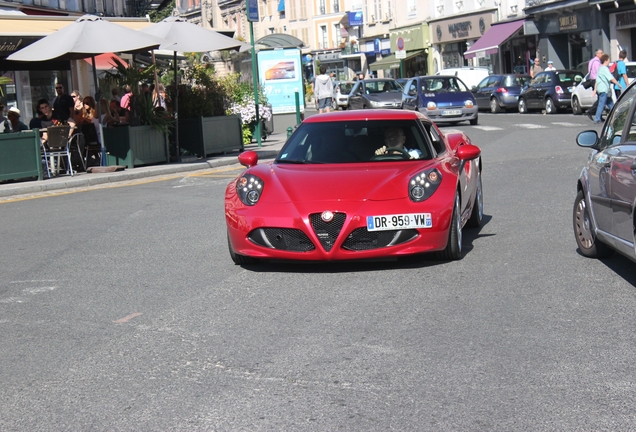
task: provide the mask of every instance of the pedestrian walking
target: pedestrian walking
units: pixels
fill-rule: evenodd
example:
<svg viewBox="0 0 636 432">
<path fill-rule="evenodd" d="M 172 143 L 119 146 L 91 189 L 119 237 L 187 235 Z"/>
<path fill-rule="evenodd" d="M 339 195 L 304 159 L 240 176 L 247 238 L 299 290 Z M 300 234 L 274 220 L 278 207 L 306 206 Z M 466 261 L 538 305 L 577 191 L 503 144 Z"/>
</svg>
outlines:
<svg viewBox="0 0 636 432">
<path fill-rule="evenodd" d="M 588 64 L 588 81 L 590 81 L 590 86 L 595 87 L 597 76 L 598 71 L 601 66 L 600 57 L 605 54 L 602 49 L 597 49 L 594 56 Z M 596 111 L 598 104 L 598 97 L 589 109 L 588 108 L 587 114 L 590 120 L 594 120 L 593 116 Z"/>
<path fill-rule="evenodd" d="M 628 77 L 626 73 L 627 71 L 625 63 L 627 54 L 626 50 L 621 50 L 619 53 L 619 60 L 616 61 L 616 68 L 619 78 L 619 85 L 615 85 L 614 88 L 617 100 L 623 90 L 621 89 L 625 89 L 629 83 Z"/>
<path fill-rule="evenodd" d="M 620 86 L 621 90 L 623 88 L 613 76 L 608 67 L 610 58 L 608 54 L 603 54 L 600 59 L 601 65 L 598 70 L 597 73 L 595 88 L 593 92 L 593 96 L 598 95 L 598 101 L 594 123 L 602 123 L 602 114 L 606 106 L 610 111 L 614 104 L 614 103 L 610 93 L 611 88 L 609 83 L 613 83 Z"/>
<path fill-rule="evenodd" d="M 328 112 L 329 114 L 332 103 L 334 87 L 331 77 L 326 73 L 327 67 L 326 65 L 320 65 L 320 75 L 316 76 L 312 88 L 313 92 L 318 103 L 318 107 L 319 113 Z"/>
<path fill-rule="evenodd" d="M 538 57 L 534 59 L 534 63 L 530 70 L 530 76 L 533 78 L 539 73 L 543 71 L 543 69 L 540 65 L 540 60 Z"/>
</svg>

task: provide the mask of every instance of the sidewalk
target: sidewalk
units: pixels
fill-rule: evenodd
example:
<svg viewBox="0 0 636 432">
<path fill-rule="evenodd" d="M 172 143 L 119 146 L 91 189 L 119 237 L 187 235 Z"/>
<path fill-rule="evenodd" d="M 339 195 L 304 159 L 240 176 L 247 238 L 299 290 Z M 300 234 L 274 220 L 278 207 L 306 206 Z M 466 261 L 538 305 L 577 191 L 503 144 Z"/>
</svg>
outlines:
<svg viewBox="0 0 636 432">
<path fill-rule="evenodd" d="M 0 198 L 49 191 L 86 187 L 90 186 L 138 179 L 206 169 L 237 164 L 239 152 L 237 152 L 203 158 L 189 157 L 183 158 L 182 162 L 132 168 L 127 168 L 123 171 L 103 173 L 93 173 L 79 172 L 72 176 L 65 174 L 49 179 L 45 177 L 42 181 L 34 180 L 28 180 L 4 183 L 0 183 Z M 261 147 L 254 143 L 245 146 L 245 150 L 252 150 L 257 152 L 260 160 L 274 158 L 282 147 L 286 140 L 286 132 L 282 133 L 274 133 L 261 143 Z"/>
</svg>

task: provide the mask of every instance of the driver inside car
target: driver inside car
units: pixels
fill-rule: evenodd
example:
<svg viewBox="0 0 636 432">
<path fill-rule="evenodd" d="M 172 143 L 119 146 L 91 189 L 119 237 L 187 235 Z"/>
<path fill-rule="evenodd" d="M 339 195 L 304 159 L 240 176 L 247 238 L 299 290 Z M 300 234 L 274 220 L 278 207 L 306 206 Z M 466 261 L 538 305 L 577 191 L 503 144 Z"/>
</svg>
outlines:
<svg viewBox="0 0 636 432">
<path fill-rule="evenodd" d="M 423 153 L 418 149 L 409 149 L 404 147 L 406 137 L 401 127 L 389 127 L 384 132 L 384 139 L 385 145 L 375 151 L 375 155 L 394 154 L 399 154 L 401 150 L 406 151 L 410 157 L 410 159 L 418 159 Z"/>
</svg>

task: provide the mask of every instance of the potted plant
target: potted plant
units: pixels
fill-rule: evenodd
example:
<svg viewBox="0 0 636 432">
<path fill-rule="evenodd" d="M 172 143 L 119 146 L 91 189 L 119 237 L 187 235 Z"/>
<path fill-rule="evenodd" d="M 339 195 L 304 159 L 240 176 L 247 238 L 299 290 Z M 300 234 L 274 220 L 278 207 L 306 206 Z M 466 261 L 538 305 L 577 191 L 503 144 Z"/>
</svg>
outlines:
<svg viewBox="0 0 636 432">
<path fill-rule="evenodd" d="M 125 165 L 130 168 L 137 166 L 170 161 L 167 136 L 173 121 L 168 113 L 153 106 L 151 94 L 142 94 L 138 83 L 150 81 L 154 76 L 154 65 L 144 69 L 137 69 L 132 65 L 126 66 L 114 58 L 116 65 L 116 72 L 107 72 L 107 81 L 114 82 L 122 88 L 129 84 L 132 90 L 130 120 L 129 124 L 120 127 L 108 128 L 103 128 L 104 142 L 106 148 L 108 165 Z"/>
<path fill-rule="evenodd" d="M 243 143 L 240 117 L 227 112 L 225 107 L 228 99 L 227 92 L 222 79 L 217 79 L 214 75 L 214 70 L 211 65 L 196 62 L 185 72 L 185 79 L 189 84 L 179 86 L 179 141 L 181 149 L 185 150 L 202 157 L 212 154 L 224 153 L 236 150 L 243 150 Z"/>
</svg>

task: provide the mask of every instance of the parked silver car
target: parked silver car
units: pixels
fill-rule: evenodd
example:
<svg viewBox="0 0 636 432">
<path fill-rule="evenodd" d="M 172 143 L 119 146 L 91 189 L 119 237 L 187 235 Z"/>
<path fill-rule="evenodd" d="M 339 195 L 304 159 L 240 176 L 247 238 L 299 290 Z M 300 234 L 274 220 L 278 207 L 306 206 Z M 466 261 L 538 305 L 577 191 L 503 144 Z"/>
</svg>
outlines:
<svg viewBox="0 0 636 432">
<path fill-rule="evenodd" d="M 336 103 L 336 109 L 339 108 L 344 110 L 348 108 L 349 102 L 349 97 L 352 90 L 356 83 L 353 81 L 339 81 L 335 83 L 335 88 L 334 95 Z"/>
<path fill-rule="evenodd" d="M 349 109 L 400 109 L 402 106 L 402 88 L 396 80 L 389 78 L 382 78 L 378 79 L 367 79 L 355 82 L 355 85 L 349 97 Z"/>
<path fill-rule="evenodd" d="M 593 87 L 585 89 L 582 84 L 588 79 L 588 75 L 586 74 L 582 82 L 576 86 L 571 96 L 571 102 L 573 114 L 577 115 L 581 114 L 592 106 L 596 99 L 596 96 L 592 96 L 593 91 Z M 627 75 L 630 83 L 636 76 L 636 62 L 626 62 Z"/>
</svg>

